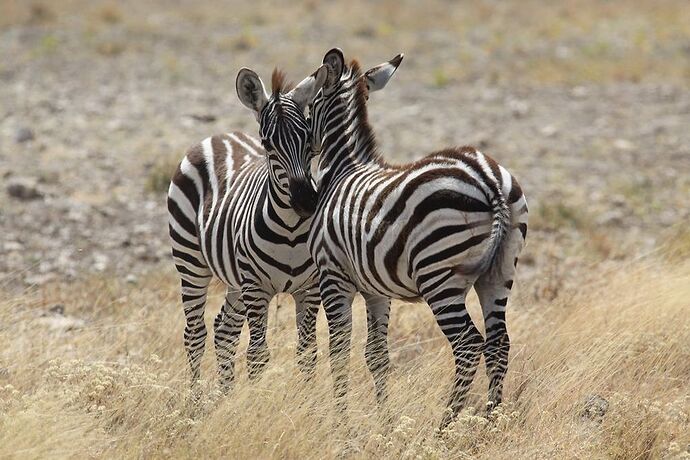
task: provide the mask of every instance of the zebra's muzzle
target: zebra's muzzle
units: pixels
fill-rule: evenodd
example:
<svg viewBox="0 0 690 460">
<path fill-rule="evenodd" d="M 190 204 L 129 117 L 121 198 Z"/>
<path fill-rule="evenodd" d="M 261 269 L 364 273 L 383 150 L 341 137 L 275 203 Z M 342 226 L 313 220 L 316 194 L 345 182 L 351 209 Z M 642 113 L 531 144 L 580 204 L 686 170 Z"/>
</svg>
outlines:
<svg viewBox="0 0 690 460">
<path fill-rule="evenodd" d="M 298 215 L 302 217 L 309 217 L 313 215 L 316 208 L 318 196 L 317 192 L 309 181 L 305 179 L 292 179 L 289 184 L 290 200 L 290 204 Z"/>
</svg>

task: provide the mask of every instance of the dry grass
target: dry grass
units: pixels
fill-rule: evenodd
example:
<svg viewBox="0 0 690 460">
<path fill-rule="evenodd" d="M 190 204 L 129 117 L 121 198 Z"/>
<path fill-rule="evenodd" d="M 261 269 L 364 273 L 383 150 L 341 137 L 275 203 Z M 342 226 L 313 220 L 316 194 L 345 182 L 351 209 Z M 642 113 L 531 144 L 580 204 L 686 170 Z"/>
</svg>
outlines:
<svg viewBox="0 0 690 460">
<path fill-rule="evenodd" d="M 587 289 L 561 290 L 551 302 L 530 296 L 534 286 L 521 285 L 508 315 L 513 345 L 505 408 L 493 423 L 473 414 L 485 401 L 486 380 L 480 371 L 473 387 L 471 406 L 447 432 L 435 434 L 451 378 L 451 354 L 425 305 L 395 304 L 390 337 L 394 367 L 390 406 L 379 410 L 374 403 L 372 383 L 361 356 L 364 333 L 361 303 L 356 305 L 353 363 L 353 387 L 346 419 L 333 412 L 327 362 L 321 351 L 317 380 L 304 385 L 294 364 L 294 312 L 290 301 L 280 298 L 281 308 L 271 307 L 269 340 L 273 357 L 262 380 L 251 385 L 247 380 L 242 352 L 238 357 L 240 380 L 230 396 L 222 399 L 209 381 L 199 406 L 192 405 L 185 390 L 186 368 L 181 340 L 182 320 L 174 279 L 169 273 L 152 275 L 138 287 L 99 277 L 76 287 L 56 285 L 2 303 L 0 310 L 0 457 L 90 456 L 137 457 L 333 458 L 337 457 L 434 458 L 484 457 L 488 458 L 567 457 L 648 458 L 687 456 L 690 428 L 690 326 L 686 319 L 690 289 L 690 262 L 646 261 L 595 272 L 581 283 Z M 601 419 L 583 417 L 585 399 L 596 394 L 609 401 L 608 411 Z M 212 347 L 204 359 L 204 375 L 211 380 L 214 364 Z M 319 319 L 319 347 L 325 350 L 325 324 Z M 65 304 L 65 317 L 47 311 L 55 304 Z M 217 288 L 211 300 L 215 310 L 221 294 Z"/>
</svg>

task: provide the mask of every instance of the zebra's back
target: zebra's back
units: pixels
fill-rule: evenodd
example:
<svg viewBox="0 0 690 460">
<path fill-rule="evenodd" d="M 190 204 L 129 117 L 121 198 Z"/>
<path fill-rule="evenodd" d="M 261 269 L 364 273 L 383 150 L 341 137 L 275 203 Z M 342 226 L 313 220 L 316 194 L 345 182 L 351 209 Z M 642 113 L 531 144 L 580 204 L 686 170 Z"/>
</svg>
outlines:
<svg viewBox="0 0 690 460">
<path fill-rule="evenodd" d="M 319 210 L 312 240 L 315 257 L 319 248 L 327 247 L 342 268 L 360 290 L 400 298 L 416 298 L 420 293 L 420 282 L 445 268 L 477 272 L 476 276 L 498 257 L 505 256 L 504 246 L 509 246 L 515 230 L 525 239 L 527 203 L 516 179 L 489 157 L 469 147 L 436 152 L 413 164 L 402 166 L 361 165 L 357 174 L 348 174 L 337 186 L 331 188 L 332 195 Z M 516 247 L 510 252 L 520 252 Z"/>
</svg>

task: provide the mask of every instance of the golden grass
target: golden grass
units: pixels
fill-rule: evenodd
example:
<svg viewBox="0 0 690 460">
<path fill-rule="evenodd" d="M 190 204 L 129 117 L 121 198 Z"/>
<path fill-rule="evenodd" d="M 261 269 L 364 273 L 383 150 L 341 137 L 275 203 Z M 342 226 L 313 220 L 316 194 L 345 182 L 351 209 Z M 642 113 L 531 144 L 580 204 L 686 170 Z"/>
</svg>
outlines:
<svg viewBox="0 0 690 460">
<path fill-rule="evenodd" d="M 474 414 L 485 402 L 486 384 L 482 364 L 472 389 L 471 406 L 445 433 L 436 433 L 452 375 L 450 351 L 425 305 L 394 304 L 390 339 L 394 369 L 390 384 L 390 405 L 378 410 L 374 402 L 373 385 L 363 360 L 364 324 L 362 303 L 356 302 L 352 381 L 349 410 L 345 419 L 333 411 L 323 317 L 319 317 L 319 363 L 315 382 L 304 384 L 294 363 L 295 337 L 293 304 L 286 297 L 279 299 L 280 308 L 271 305 L 269 341 L 273 358 L 260 382 L 247 382 L 245 365 L 246 329 L 238 356 L 239 379 L 233 392 L 225 399 L 216 392 L 212 377 L 215 364 L 211 342 L 204 360 L 204 395 L 197 407 L 190 402 L 186 389 L 186 365 L 181 341 L 182 319 L 175 281 L 169 270 L 150 275 L 139 287 L 99 277 L 75 286 L 53 285 L 0 303 L 0 457 L 106 457 L 360 458 L 378 457 L 389 458 L 632 458 L 687 457 L 690 428 L 690 325 L 687 320 L 690 294 L 690 264 L 687 260 L 676 263 L 649 260 L 595 271 L 574 290 L 561 290 L 551 302 L 530 296 L 534 286 L 520 284 L 508 316 L 513 345 L 504 408 L 492 423 Z M 586 399 L 595 394 L 609 401 L 608 411 L 601 419 L 583 417 Z M 46 312 L 55 303 L 65 304 L 67 318 L 83 319 L 72 323 Z M 222 294 L 218 286 L 212 296 L 207 319 L 217 310 Z M 476 300 L 471 298 L 471 313 L 478 319 Z"/>
</svg>

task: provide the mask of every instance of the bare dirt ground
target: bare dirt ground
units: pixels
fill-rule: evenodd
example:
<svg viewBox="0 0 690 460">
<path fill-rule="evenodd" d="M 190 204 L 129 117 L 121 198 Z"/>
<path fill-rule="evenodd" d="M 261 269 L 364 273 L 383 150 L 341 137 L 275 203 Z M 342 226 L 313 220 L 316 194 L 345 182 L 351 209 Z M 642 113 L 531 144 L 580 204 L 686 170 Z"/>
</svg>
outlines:
<svg viewBox="0 0 690 460">
<path fill-rule="evenodd" d="M 640 282 L 637 264 L 661 266 L 670 279 L 690 280 L 687 271 L 670 269 L 688 256 L 690 208 L 690 10 L 683 1 L 617 2 L 576 1 L 546 8 L 539 2 L 358 2 L 314 2 L 264 5 L 202 2 L 23 2 L 0 0 L 0 290 L 6 299 L 0 331 L 0 384 L 16 387 L 21 395 L 39 395 L 46 375 L 69 381 L 51 360 L 76 358 L 88 369 L 103 360 L 147 367 L 159 385 L 163 370 L 184 381 L 181 320 L 167 238 L 165 192 L 170 174 L 188 146 L 211 134 L 235 130 L 257 134 L 256 122 L 237 100 L 233 83 L 240 66 L 253 67 L 266 81 L 275 65 L 283 68 L 297 81 L 315 69 L 324 53 L 335 45 L 370 67 L 404 51 L 407 57 L 388 88 L 370 98 L 371 118 L 386 158 L 401 163 L 450 145 L 474 144 L 512 171 L 519 178 L 530 204 L 530 230 L 513 305 L 519 330 L 549 328 L 564 314 L 561 308 L 580 308 L 577 296 L 591 289 L 615 304 L 601 282 L 619 271 L 632 272 L 630 283 Z M 686 367 L 667 378 L 685 418 L 634 452 L 658 455 L 688 451 L 676 436 L 687 424 L 690 403 L 677 380 L 689 381 Z M 122 431 L 142 428 L 69 406 L 82 417 L 93 418 L 101 447 L 94 454 L 125 453 L 116 439 Z M 372 452 L 361 446 L 324 455 L 403 455 L 396 434 L 385 433 Z M 411 327 L 396 333 L 398 366 L 411 370 L 422 358 L 406 352 L 421 337 Z M 472 433 L 445 450 L 421 441 L 412 455 L 479 453 Z M 141 314 L 141 328 L 157 332 L 128 346 L 127 318 Z M 508 384 L 521 424 L 534 422 L 516 395 L 522 380 L 517 377 Z M 687 304 L 673 323 L 676 339 L 688 336 Z M 286 456 L 307 452 L 282 448 L 246 450 L 244 454 Z M 623 418 L 602 438 L 582 440 L 581 446 L 599 446 L 630 420 Z M 113 345 L 107 353 L 78 353 L 92 339 Z M 587 331 L 575 328 L 573 342 L 560 342 L 565 348 L 586 345 Z M 31 344 L 30 335 L 50 331 L 52 348 Z M 26 361 L 17 363 L 16 330 L 29 350 Z M 615 399 L 615 383 L 585 389 Z M 34 424 L 13 426 L 30 447 Z M 434 372 L 449 380 L 449 364 L 435 356 Z M 581 399 L 574 397 L 553 403 L 576 413 Z M 538 332 L 518 337 L 534 354 Z M 555 442 L 547 452 L 576 456 L 569 443 L 560 451 Z M 174 445 L 171 451 L 190 456 L 197 447 Z M 635 313 L 649 318 L 651 302 L 643 302 Z M 411 424 L 431 428 L 434 413 Z M 162 365 L 148 361 L 150 352 L 170 359 Z M 290 318 L 282 314 L 274 327 L 283 332 Z M 548 356 L 536 362 L 521 361 L 524 366 L 550 365 Z M 625 457 L 633 451 L 608 451 L 602 456 Z M 166 456 L 143 447 L 126 452 Z M 264 410 L 287 410 L 280 403 L 272 400 Z M 592 310 L 597 325 L 612 318 Z M 277 367 L 292 359 L 283 353 L 273 360 Z M 615 337 L 638 330 L 624 323 Z M 161 448 L 165 443 L 155 436 L 144 444 Z M 212 438 L 214 424 L 196 429 Z M 545 316 L 531 316 L 536 306 L 547 308 Z M 659 359 L 674 354 L 660 344 Z M 169 423 L 204 423 L 182 417 Z M 232 406 L 234 411 L 250 411 L 252 406 Z M 624 404 L 644 404 L 633 397 Z M 435 340 L 432 351 L 445 347 Z M 440 409 L 441 397 L 430 405 Z"/>
</svg>

